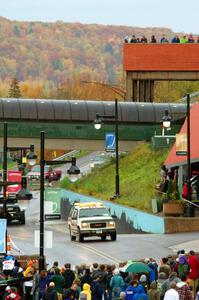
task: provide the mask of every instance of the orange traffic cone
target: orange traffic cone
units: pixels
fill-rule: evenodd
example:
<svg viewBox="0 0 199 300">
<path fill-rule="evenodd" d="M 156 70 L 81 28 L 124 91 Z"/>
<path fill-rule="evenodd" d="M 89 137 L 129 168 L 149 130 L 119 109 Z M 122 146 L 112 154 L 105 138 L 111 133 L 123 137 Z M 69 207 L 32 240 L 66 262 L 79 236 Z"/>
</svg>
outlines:
<svg viewBox="0 0 199 300">
<path fill-rule="evenodd" d="M 11 253 L 11 247 L 10 240 L 10 236 L 11 235 L 7 234 L 7 255 L 10 255 Z"/>
</svg>

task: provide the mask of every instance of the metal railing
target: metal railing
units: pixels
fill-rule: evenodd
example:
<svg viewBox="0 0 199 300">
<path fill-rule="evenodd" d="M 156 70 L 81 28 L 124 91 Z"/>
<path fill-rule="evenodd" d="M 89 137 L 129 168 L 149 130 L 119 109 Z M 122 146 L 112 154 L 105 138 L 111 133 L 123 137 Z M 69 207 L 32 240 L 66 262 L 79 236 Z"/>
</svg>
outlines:
<svg viewBox="0 0 199 300">
<path fill-rule="evenodd" d="M 80 152 L 80 150 L 73 150 L 73 151 L 66 153 L 63 155 L 52 160 L 57 161 L 62 160 L 66 158 L 74 156 Z"/>
</svg>

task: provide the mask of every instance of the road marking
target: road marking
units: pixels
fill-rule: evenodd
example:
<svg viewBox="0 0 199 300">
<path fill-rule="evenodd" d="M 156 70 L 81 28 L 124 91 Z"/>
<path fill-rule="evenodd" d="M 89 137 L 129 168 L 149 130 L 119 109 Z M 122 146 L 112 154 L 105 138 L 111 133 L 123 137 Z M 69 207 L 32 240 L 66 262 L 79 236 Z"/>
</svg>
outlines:
<svg viewBox="0 0 199 300">
<path fill-rule="evenodd" d="M 78 247 L 80 247 L 96 254 L 99 256 L 109 260 L 114 263 L 118 263 L 117 264 L 121 262 L 121 261 L 114 257 L 109 255 L 106 253 L 102 251 L 96 249 L 90 246 L 81 244 L 78 244 Z"/>
</svg>

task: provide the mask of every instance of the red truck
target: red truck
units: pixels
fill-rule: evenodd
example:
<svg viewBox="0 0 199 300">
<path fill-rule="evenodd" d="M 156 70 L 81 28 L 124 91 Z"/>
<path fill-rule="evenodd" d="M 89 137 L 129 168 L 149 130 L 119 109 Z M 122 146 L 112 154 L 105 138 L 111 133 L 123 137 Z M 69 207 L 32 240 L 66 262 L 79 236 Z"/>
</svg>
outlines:
<svg viewBox="0 0 199 300">
<path fill-rule="evenodd" d="M 53 181 L 54 180 L 59 180 L 61 178 L 62 172 L 60 169 L 54 169 L 50 166 L 45 164 L 44 173 L 45 180 Z M 40 165 L 34 165 L 31 170 L 27 175 L 28 180 L 39 180 L 40 176 Z"/>
</svg>

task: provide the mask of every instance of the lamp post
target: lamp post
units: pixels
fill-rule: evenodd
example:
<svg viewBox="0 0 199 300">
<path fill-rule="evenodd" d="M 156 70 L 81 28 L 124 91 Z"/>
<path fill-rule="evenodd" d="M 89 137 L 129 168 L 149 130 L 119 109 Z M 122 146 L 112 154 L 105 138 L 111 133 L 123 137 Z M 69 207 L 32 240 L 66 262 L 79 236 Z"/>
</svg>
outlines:
<svg viewBox="0 0 199 300">
<path fill-rule="evenodd" d="M 27 158 L 29 162 L 30 165 L 34 165 L 37 157 L 34 152 L 34 145 L 30 145 L 30 147 L 8 147 L 7 143 L 8 137 L 8 124 L 6 121 L 4 124 L 3 149 L 3 183 L 2 181 L 3 189 L 3 214 L 4 218 L 7 218 L 7 186 L 10 185 L 20 183 L 18 182 L 8 182 L 7 179 L 7 152 L 9 151 L 24 150 L 30 150 L 30 151 L 27 156 Z M 23 179 L 22 181 L 22 186 L 23 184 Z M 20 199 L 19 196 L 18 199 Z"/>
<path fill-rule="evenodd" d="M 165 134 L 164 129 L 165 131 L 165 127 L 166 129 L 170 128 L 171 120 L 171 116 L 169 115 L 168 110 L 165 110 L 165 113 L 162 119 L 163 125 L 162 132 L 162 136 L 166 135 Z"/>
<path fill-rule="evenodd" d="M 104 116 L 106 115 L 98 115 L 100 114 L 96 113 L 96 120 L 94 121 L 95 129 L 99 130 L 100 128 L 101 130 L 102 120 L 103 119 L 113 119 L 115 124 L 115 151 L 116 155 L 115 164 L 115 194 L 114 196 L 115 198 L 120 196 L 120 192 L 119 173 L 119 155 L 118 142 L 119 138 L 118 129 L 118 101 L 119 100 L 115 99 L 115 111 L 114 115 L 110 115 Z"/>
<path fill-rule="evenodd" d="M 80 170 L 76 165 L 76 158 L 74 157 L 70 160 L 64 161 L 66 160 L 61 160 L 57 161 L 53 160 L 45 160 L 45 132 L 41 131 L 43 132 L 40 132 L 40 243 L 39 250 L 40 248 L 39 259 L 39 271 L 44 270 L 44 192 L 45 188 L 44 183 L 45 183 L 44 172 L 45 165 L 54 165 L 71 163 L 71 168 L 67 171 L 69 175 L 76 175 L 80 174 Z"/>
</svg>

